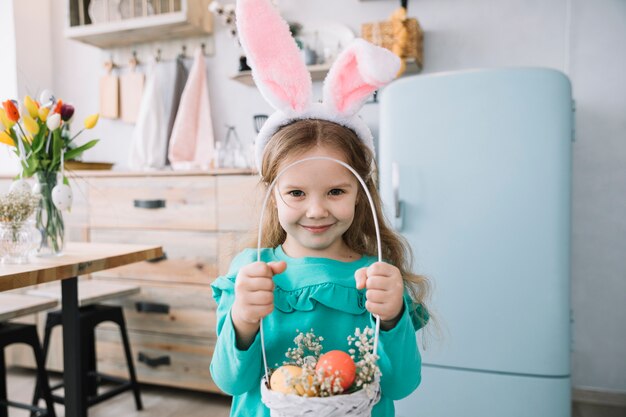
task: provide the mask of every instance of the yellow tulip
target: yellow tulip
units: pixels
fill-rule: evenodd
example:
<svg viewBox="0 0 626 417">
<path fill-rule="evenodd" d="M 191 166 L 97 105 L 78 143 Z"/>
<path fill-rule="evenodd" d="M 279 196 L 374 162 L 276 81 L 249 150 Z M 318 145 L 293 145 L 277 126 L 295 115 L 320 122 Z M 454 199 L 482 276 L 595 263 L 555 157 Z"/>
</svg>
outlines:
<svg viewBox="0 0 626 417">
<path fill-rule="evenodd" d="M 28 131 L 34 135 L 36 135 L 39 131 L 39 124 L 28 114 L 24 114 L 22 117 L 23 122 L 25 127 Z"/>
<path fill-rule="evenodd" d="M 5 112 L 4 108 L 0 108 L 0 120 L 6 129 L 9 129 L 13 127 L 15 123 L 7 117 L 6 110 Z"/>
<path fill-rule="evenodd" d="M 6 144 L 10 146 L 15 146 L 15 143 L 11 137 L 6 131 L 2 131 L 1 133 L 0 131 L 0 142 Z"/>
<path fill-rule="evenodd" d="M 40 107 L 38 111 L 38 115 L 40 119 L 42 122 L 46 122 L 48 114 L 49 114 L 50 110 L 50 108 L 46 107 Z"/>
<path fill-rule="evenodd" d="M 24 99 L 24 104 L 27 110 L 31 117 L 32 119 L 37 118 L 38 114 L 38 107 L 36 103 L 30 96 L 26 95 Z"/>
<path fill-rule="evenodd" d="M 86 129 L 92 129 L 97 123 L 99 118 L 99 114 L 97 113 L 87 117 L 84 121 L 84 125 Z"/>
</svg>

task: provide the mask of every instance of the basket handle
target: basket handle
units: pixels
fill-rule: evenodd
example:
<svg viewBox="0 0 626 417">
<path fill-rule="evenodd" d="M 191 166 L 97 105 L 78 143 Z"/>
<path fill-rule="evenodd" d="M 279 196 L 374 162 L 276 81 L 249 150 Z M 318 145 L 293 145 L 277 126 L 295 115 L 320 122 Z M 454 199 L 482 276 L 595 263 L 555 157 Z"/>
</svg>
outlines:
<svg viewBox="0 0 626 417">
<path fill-rule="evenodd" d="M 377 247 L 378 261 L 382 263 L 382 253 L 380 231 L 378 220 L 371 195 L 362 177 L 349 165 L 342 161 L 328 157 L 319 156 L 317 157 L 309 157 L 293 162 L 281 170 L 270 184 L 267 190 L 262 206 L 260 217 L 257 246 L 257 262 L 261 261 L 261 246 L 263 222 L 268 200 L 275 185 L 278 180 L 286 171 L 292 167 L 308 161 L 317 160 L 322 160 L 331 161 L 339 164 L 349 170 L 357 179 L 361 185 L 367 197 L 371 210 L 374 222 L 376 235 Z M 269 384 L 269 369 L 267 363 L 266 353 L 264 340 L 263 323 L 263 319 L 260 320 L 260 332 L 262 352 L 266 380 Z M 375 315 L 376 320 L 373 351 L 374 355 L 377 351 L 380 327 L 380 317 Z"/>
</svg>

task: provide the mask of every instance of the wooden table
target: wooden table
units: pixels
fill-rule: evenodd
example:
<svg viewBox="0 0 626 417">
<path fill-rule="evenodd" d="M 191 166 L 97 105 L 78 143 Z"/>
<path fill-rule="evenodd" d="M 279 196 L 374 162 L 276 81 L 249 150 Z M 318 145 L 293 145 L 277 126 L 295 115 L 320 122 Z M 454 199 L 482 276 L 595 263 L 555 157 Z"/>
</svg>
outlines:
<svg viewBox="0 0 626 417">
<path fill-rule="evenodd" d="M 0 291 L 6 291 L 54 281 L 61 280 L 62 295 L 63 344 L 65 407 L 65 417 L 87 417 L 87 407 L 82 394 L 86 379 L 81 366 L 81 361 L 75 359 L 80 357 L 80 343 L 81 337 L 78 319 L 78 293 L 77 284 L 78 276 L 163 256 L 162 248 L 158 246 L 118 244 L 78 243 L 67 243 L 63 255 L 59 257 L 34 258 L 31 263 L 19 265 L 0 265 Z"/>
</svg>

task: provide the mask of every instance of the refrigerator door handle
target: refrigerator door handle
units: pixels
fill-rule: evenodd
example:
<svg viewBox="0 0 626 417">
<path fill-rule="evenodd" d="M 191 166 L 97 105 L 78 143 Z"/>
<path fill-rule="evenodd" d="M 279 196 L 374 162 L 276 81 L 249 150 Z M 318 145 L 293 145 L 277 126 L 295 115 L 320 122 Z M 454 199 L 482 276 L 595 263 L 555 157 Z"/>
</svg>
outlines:
<svg viewBox="0 0 626 417">
<path fill-rule="evenodd" d="M 394 214 L 393 219 L 394 223 L 394 227 L 397 231 L 401 231 L 403 226 L 404 204 L 400 199 L 399 195 L 400 181 L 400 177 L 398 165 L 395 161 L 392 164 L 392 184 L 394 207 Z"/>
</svg>

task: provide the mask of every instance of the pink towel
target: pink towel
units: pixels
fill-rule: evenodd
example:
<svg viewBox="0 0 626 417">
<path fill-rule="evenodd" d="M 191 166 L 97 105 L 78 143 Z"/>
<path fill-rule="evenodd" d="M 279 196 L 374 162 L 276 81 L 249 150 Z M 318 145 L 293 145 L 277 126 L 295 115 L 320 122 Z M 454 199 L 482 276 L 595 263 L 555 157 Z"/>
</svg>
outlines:
<svg viewBox="0 0 626 417">
<path fill-rule="evenodd" d="M 194 63 L 190 71 L 188 79 L 182 94 L 176 118 L 170 139 L 168 157 L 173 169 L 207 169 L 213 167 L 214 151 L 214 139 L 206 73 L 205 60 L 201 48 L 198 48 L 195 53 Z"/>
</svg>

